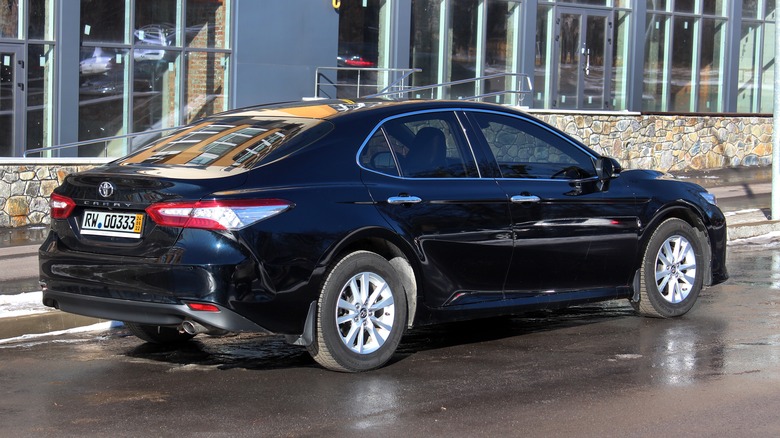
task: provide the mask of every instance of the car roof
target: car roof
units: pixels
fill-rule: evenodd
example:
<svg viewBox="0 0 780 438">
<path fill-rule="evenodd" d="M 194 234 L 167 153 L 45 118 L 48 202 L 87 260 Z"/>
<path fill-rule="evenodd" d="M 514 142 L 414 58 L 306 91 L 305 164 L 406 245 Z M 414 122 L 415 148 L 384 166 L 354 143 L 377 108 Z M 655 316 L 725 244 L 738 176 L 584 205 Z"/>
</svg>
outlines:
<svg viewBox="0 0 780 438">
<path fill-rule="evenodd" d="M 373 113 L 377 117 L 384 117 L 400 113 L 418 111 L 459 108 L 466 109 L 478 109 L 518 113 L 507 107 L 495 104 L 478 102 L 455 100 L 398 100 L 364 99 L 355 100 L 341 99 L 317 99 L 300 101 L 273 103 L 242 108 L 213 115 L 206 119 L 218 119 L 226 117 L 261 117 L 306 118 L 310 119 L 331 120 L 357 114 Z"/>
</svg>

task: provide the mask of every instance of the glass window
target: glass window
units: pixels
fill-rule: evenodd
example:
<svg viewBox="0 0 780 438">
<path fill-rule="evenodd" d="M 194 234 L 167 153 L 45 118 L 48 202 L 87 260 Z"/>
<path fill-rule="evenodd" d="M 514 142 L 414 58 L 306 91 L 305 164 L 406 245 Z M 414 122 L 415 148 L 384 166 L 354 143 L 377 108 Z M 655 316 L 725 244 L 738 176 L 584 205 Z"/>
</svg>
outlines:
<svg viewBox="0 0 780 438">
<path fill-rule="evenodd" d="M 115 0 L 111 1 L 99 0 L 81 0 L 81 30 L 82 42 L 97 42 L 126 43 L 126 36 L 125 21 L 126 17 L 130 16 L 125 0 Z"/>
<path fill-rule="evenodd" d="M 703 13 L 709 15 L 714 15 L 723 16 L 725 11 L 726 0 L 709 0 L 707 1 L 703 1 Z"/>
<path fill-rule="evenodd" d="M 521 3 L 516 1 L 489 1 L 488 6 L 486 37 L 486 49 L 483 74 L 510 73 L 519 73 L 518 57 L 519 47 L 519 35 L 521 23 Z M 516 89 L 517 77 L 508 76 L 504 78 L 498 78 L 485 81 L 481 94 Z M 515 95 L 505 95 L 497 103 L 516 104 Z"/>
<path fill-rule="evenodd" d="M 653 111 L 664 111 L 668 84 L 666 79 L 667 69 L 665 64 L 666 56 L 666 50 L 669 45 L 667 40 L 668 36 L 668 28 L 670 19 L 666 16 L 653 14 L 648 16 L 646 32 L 644 73 L 643 100 L 642 106 L 644 110 Z"/>
<path fill-rule="evenodd" d="M 688 112 L 693 111 L 692 92 L 693 56 L 698 45 L 694 37 L 695 20 L 690 17 L 676 16 L 673 22 L 674 41 L 672 45 L 671 88 L 670 104 L 667 110 L 678 112 Z"/>
<path fill-rule="evenodd" d="M 474 113 L 473 116 L 501 171 L 502 177 L 507 178 L 560 179 L 582 179 L 596 176 L 595 168 L 591 157 L 557 135 L 538 126 L 517 118 L 487 113 Z"/>
<path fill-rule="evenodd" d="M 379 0 L 342 0 L 339 10 L 339 21 L 337 67 L 364 68 L 387 67 L 380 64 L 380 16 L 384 2 Z M 361 90 L 357 90 L 358 72 L 354 71 L 342 71 L 337 73 L 339 83 L 349 85 L 337 87 L 337 97 L 352 98 L 377 92 L 377 72 L 362 72 L 359 79 Z"/>
<path fill-rule="evenodd" d="M 54 46 L 48 45 L 29 44 L 28 48 L 27 111 L 26 149 L 30 149 L 51 146 L 53 139 L 52 135 L 53 117 L 53 74 L 55 66 L 54 59 Z"/>
<path fill-rule="evenodd" d="M 29 12 L 28 35 L 28 39 L 51 40 L 55 39 L 53 31 L 54 26 L 53 7 L 53 0 L 29 0 Z"/>
<path fill-rule="evenodd" d="M 765 0 L 765 5 L 763 17 L 767 20 L 775 21 L 776 5 L 776 0 Z"/>
<path fill-rule="evenodd" d="M 185 56 L 186 70 L 185 78 L 186 82 L 184 101 L 186 106 L 185 123 L 219 112 L 227 110 L 227 91 L 226 87 L 228 76 L 227 66 L 228 62 L 228 55 L 223 53 L 201 52 L 187 52 Z"/>
<path fill-rule="evenodd" d="M 480 0 L 460 0 L 451 4 L 450 55 L 450 68 L 448 81 L 455 81 L 477 77 L 477 53 L 478 23 L 479 19 L 478 12 Z M 476 92 L 474 83 L 468 83 L 450 87 L 450 98 L 457 98 L 474 96 Z"/>
<path fill-rule="evenodd" d="M 22 35 L 19 35 L 21 27 L 20 22 L 22 18 L 19 13 L 19 0 L 11 0 L 0 3 L 0 38 L 18 38 Z"/>
<path fill-rule="evenodd" d="M 757 105 L 758 101 L 756 93 L 757 89 L 756 85 L 758 78 L 758 64 L 760 57 L 760 52 L 758 42 L 758 35 L 760 31 L 760 25 L 743 23 L 741 32 L 740 43 L 740 54 L 738 76 L 738 87 L 737 112 L 753 112 L 758 110 Z"/>
<path fill-rule="evenodd" d="M 695 7 L 698 0 L 674 0 L 674 12 L 686 12 L 691 13 L 696 12 Z M 716 0 L 708 0 L 712 2 Z"/>
<path fill-rule="evenodd" d="M 552 60 L 553 40 L 552 27 L 553 8 L 548 6 L 538 6 L 536 22 L 536 39 L 534 48 L 535 52 L 533 88 L 533 106 L 537 108 L 545 108 L 549 106 L 547 103 L 551 87 L 551 80 L 552 76 L 547 71 Z"/>
<path fill-rule="evenodd" d="M 125 85 L 128 81 L 128 71 L 129 50 L 103 47 L 93 47 L 83 46 L 81 50 L 79 96 L 79 140 L 86 140 L 127 134 L 127 112 L 129 96 L 125 89 Z M 122 155 L 125 150 L 111 151 L 104 149 L 104 144 L 96 144 L 83 147 L 79 149 L 81 156 Z"/>
<path fill-rule="evenodd" d="M 264 158 L 275 159 L 271 154 L 282 149 L 301 148 L 320 138 L 332 129 L 332 124 L 317 119 L 295 118 L 289 120 L 276 117 L 267 118 L 257 117 L 229 117 L 221 119 L 217 119 L 186 127 L 177 132 L 157 141 L 119 161 L 121 165 L 147 163 L 157 165 L 181 165 L 205 167 L 251 168 L 261 163 Z"/>
<path fill-rule="evenodd" d="M 760 0 L 742 0 L 742 19 L 754 19 L 758 18 L 758 5 Z"/>
<path fill-rule="evenodd" d="M 360 160 L 360 164 L 367 169 L 373 170 L 386 175 L 399 176 L 399 173 L 394 156 L 386 139 L 383 129 L 378 129 L 361 151 Z"/>
<path fill-rule="evenodd" d="M 224 48 L 228 47 L 227 28 L 227 18 L 229 14 L 228 8 L 231 3 L 224 1 L 187 0 L 186 7 L 186 42 L 188 47 L 207 48 Z"/>
<path fill-rule="evenodd" d="M 648 11 L 668 11 L 668 4 L 672 0 L 647 0 L 647 4 L 646 6 Z"/>
<path fill-rule="evenodd" d="M 700 55 L 698 112 L 718 112 L 723 111 L 723 101 L 720 97 L 723 93 L 723 63 L 724 59 L 723 51 L 726 46 L 726 38 L 727 28 L 725 20 L 704 18 L 702 22 L 702 40 Z"/>
<path fill-rule="evenodd" d="M 383 128 L 389 142 L 394 151 L 403 176 L 417 178 L 445 178 L 478 177 L 478 172 L 470 150 L 462 136 L 460 126 L 453 113 L 434 113 L 401 118 L 388 121 Z"/>
<path fill-rule="evenodd" d="M 629 51 L 631 46 L 630 41 L 631 37 L 630 30 L 631 17 L 630 13 L 623 11 L 615 11 L 615 24 L 613 27 L 613 43 L 612 47 L 613 53 L 612 64 L 612 97 L 611 108 L 616 109 L 625 109 L 626 107 L 629 67 L 632 58 Z"/>
<path fill-rule="evenodd" d="M 133 32 L 134 39 L 134 43 L 138 45 L 169 46 L 177 46 L 176 35 L 177 11 L 177 0 L 136 0 L 135 7 L 135 24 Z"/>
<path fill-rule="evenodd" d="M 774 109 L 773 101 L 774 91 L 775 57 L 775 38 L 776 26 L 774 21 L 768 21 L 763 25 L 765 29 L 762 62 L 761 98 L 760 113 L 772 113 Z"/>
<path fill-rule="evenodd" d="M 431 85 L 443 82 L 440 78 L 440 68 L 442 56 L 440 50 L 441 0 L 412 0 L 412 7 L 411 38 L 410 44 L 411 50 L 410 62 L 412 67 L 423 70 L 412 75 L 412 86 L 422 86 Z M 425 96 L 420 95 L 414 96 L 419 98 L 424 97 L 437 97 L 440 90 L 434 90 L 426 93 L 433 93 Z"/>
</svg>

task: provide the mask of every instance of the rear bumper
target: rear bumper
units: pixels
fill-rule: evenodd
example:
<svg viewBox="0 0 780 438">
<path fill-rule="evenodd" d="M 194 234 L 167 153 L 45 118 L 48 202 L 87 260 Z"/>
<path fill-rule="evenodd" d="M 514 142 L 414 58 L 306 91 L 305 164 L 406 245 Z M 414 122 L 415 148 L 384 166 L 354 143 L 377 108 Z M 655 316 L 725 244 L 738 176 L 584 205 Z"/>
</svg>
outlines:
<svg viewBox="0 0 780 438">
<path fill-rule="evenodd" d="M 49 290 L 44 290 L 43 295 L 43 303 L 47 306 L 54 307 L 67 312 L 93 317 L 151 325 L 170 326 L 179 326 L 185 320 L 195 321 L 207 327 L 234 332 L 269 332 L 269 331 L 227 308 L 214 304 L 220 310 L 216 312 L 193 311 L 186 304 L 154 303 L 83 295 Z"/>
</svg>

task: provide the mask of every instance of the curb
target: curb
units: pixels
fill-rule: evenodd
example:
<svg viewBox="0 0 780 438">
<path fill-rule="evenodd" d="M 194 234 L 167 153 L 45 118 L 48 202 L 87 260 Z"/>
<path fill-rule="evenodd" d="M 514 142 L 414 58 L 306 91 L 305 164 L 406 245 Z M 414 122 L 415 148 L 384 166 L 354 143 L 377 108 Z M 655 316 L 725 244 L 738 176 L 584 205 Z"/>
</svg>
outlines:
<svg viewBox="0 0 780 438">
<path fill-rule="evenodd" d="M 728 241 L 730 242 L 736 240 L 756 237 L 774 232 L 780 232 L 780 221 L 776 220 L 767 220 L 765 221 L 761 221 L 736 224 L 727 227 L 728 233 Z"/>
</svg>

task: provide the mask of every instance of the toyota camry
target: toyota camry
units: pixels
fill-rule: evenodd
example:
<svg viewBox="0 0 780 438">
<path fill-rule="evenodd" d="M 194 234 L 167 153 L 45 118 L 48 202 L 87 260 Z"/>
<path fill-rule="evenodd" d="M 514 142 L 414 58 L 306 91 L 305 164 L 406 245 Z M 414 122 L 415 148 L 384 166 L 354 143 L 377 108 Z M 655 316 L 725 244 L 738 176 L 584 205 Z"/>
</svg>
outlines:
<svg viewBox="0 0 780 438">
<path fill-rule="evenodd" d="M 264 332 L 284 335 L 289 342 L 307 348 L 315 360 L 328 369 L 351 372 L 379 368 L 392 357 L 406 329 L 422 325 L 511 314 L 614 299 L 628 299 L 640 315 L 665 318 L 688 313 L 703 288 L 726 281 L 726 223 L 712 195 L 698 185 L 677 180 L 654 170 L 623 170 L 616 160 L 600 155 L 569 136 L 523 112 L 497 105 L 459 101 L 323 101 L 265 105 L 235 110 L 202 119 L 127 156 L 88 171 L 69 175 L 51 196 L 51 229 L 39 252 L 44 304 L 67 312 L 122 321 L 133 334 L 150 343 L 183 342 L 197 335 L 231 332 Z"/>
</svg>

